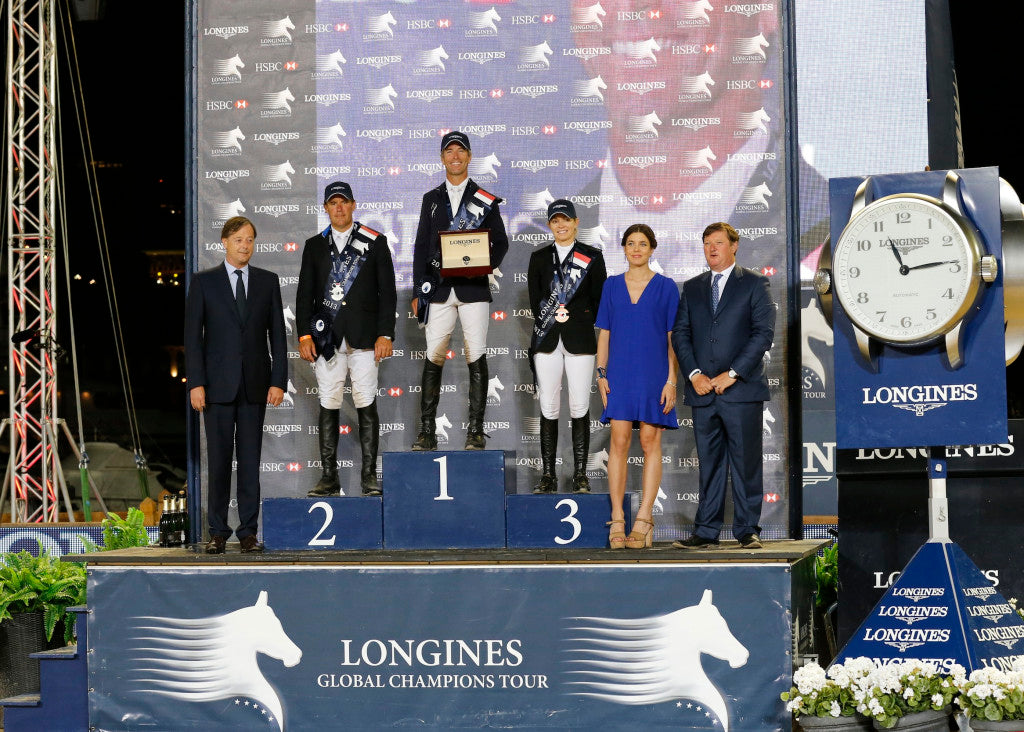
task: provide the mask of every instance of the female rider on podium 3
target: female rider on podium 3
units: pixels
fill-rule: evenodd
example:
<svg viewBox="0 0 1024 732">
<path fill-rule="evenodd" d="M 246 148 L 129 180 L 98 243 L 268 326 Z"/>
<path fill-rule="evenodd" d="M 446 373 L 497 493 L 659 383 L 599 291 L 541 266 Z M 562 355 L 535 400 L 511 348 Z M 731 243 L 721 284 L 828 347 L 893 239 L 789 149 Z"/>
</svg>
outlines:
<svg viewBox="0 0 1024 732">
<path fill-rule="evenodd" d="M 574 469 L 571 484 L 574 493 L 590 492 L 586 469 L 589 447 L 590 422 L 589 417 L 590 387 L 597 346 L 594 328 L 595 317 L 606 275 L 603 257 L 598 249 L 575 241 L 579 221 L 572 202 L 560 198 L 552 202 L 547 208 L 548 224 L 555 242 L 532 253 L 528 269 L 528 292 L 535 320 L 530 351 L 540 405 L 540 437 L 542 476 L 533 493 L 552 493 L 558 491 L 555 470 L 558 423 L 563 372 L 567 380 Z"/>
<path fill-rule="evenodd" d="M 599 329 L 597 355 L 597 383 L 605 408 L 600 421 L 612 424 L 607 468 L 611 508 L 609 543 L 611 548 L 643 548 L 652 546 L 654 525 L 652 513 L 662 473 L 661 437 L 664 428 L 677 429 L 675 409 L 677 360 L 670 341 L 678 303 L 678 290 L 674 281 L 653 271 L 648 264 L 657 245 L 654 233 L 647 224 L 633 224 L 624 231 L 622 243 L 628 266 L 626 272 L 608 279 L 603 291 L 596 323 Z M 633 527 L 628 537 L 624 533 L 624 502 L 627 460 L 633 426 L 638 424 L 644 456 L 641 500 Z"/>
</svg>

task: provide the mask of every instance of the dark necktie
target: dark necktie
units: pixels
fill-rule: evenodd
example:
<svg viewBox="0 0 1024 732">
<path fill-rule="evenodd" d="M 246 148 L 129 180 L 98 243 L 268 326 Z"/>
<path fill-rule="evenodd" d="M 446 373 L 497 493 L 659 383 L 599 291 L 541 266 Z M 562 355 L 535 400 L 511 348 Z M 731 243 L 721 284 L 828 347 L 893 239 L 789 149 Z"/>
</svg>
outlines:
<svg viewBox="0 0 1024 732">
<path fill-rule="evenodd" d="M 240 318 L 244 319 L 246 310 L 246 296 L 243 278 L 243 271 L 237 268 L 234 273 L 237 277 L 237 281 L 235 289 L 235 295 L 236 307 Z"/>
<path fill-rule="evenodd" d="M 719 273 L 714 276 L 711 290 L 712 308 L 713 313 L 717 311 L 720 298 L 719 282 L 723 274 Z"/>
</svg>

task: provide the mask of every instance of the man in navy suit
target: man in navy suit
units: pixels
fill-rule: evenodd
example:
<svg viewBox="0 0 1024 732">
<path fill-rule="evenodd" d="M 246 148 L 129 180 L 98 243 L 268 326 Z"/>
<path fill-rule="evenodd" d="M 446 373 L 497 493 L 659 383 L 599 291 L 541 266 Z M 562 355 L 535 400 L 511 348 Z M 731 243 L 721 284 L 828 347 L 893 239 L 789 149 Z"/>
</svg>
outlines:
<svg viewBox="0 0 1024 732">
<path fill-rule="evenodd" d="M 770 398 L 764 370 L 764 354 L 772 346 L 776 313 L 766 276 L 736 265 L 739 236 L 734 226 L 721 222 L 709 225 L 703 232 L 704 256 L 711 270 L 684 282 L 672 338 L 682 373 L 687 375 L 684 403 L 692 407 L 694 435 L 699 462 L 700 497 L 693 535 L 672 545 L 678 548 L 699 548 L 717 544 L 724 518 L 727 473 L 731 473 L 734 508 L 733 534 L 744 549 L 761 548 L 759 533 L 763 485 L 762 454 L 762 403 Z"/>
<path fill-rule="evenodd" d="M 451 336 L 457 319 L 461 322 L 464 346 L 469 372 L 469 410 L 465 449 L 485 449 L 485 435 L 483 430 L 488 374 L 486 356 L 486 344 L 491 296 L 487 276 L 441 277 L 440 269 L 439 232 L 460 229 L 485 229 L 489 230 L 490 268 L 498 268 L 508 249 L 508 239 L 499 211 L 499 198 L 481 189 L 467 174 L 472 156 L 468 135 L 459 131 L 450 131 L 441 140 L 441 160 L 446 172 L 446 181 L 424 194 L 415 242 L 413 268 L 414 282 L 413 311 L 425 326 L 426 348 L 421 390 L 421 428 L 412 446 L 413 451 L 436 450 L 435 418 L 440 394 L 442 372 Z"/>
<path fill-rule="evenodd" d="M 233 452 L 237 461 L 237 493 L 239 525 L 235 530 L 242 553 L 259 552 L 264 548 L 256 537 L 260 502 L 259 473 L 265 405 L 280 405 L 287 383 L 286 339 L 279 279 L 273 272 L 249 266 L 256 235 L 255 226 L 245 217 L 232 217 L 222 227 L 221 240 L 225 250 L 225 262 L 193 276 L 186 303 L 185 338 L 187 377 L 192 408 L 203 413 L 206 432 L 208 467 L 208 515 L 210 538 L 205 553 L 223 553 L 232 531 L 227 522 Z"/>
</svg>

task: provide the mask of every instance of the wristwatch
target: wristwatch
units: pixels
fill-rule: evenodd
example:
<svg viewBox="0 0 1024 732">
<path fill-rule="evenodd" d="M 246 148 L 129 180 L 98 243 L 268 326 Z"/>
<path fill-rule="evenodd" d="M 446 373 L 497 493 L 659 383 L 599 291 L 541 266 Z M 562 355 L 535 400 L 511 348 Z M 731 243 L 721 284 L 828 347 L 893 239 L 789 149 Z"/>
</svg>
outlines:
<svg viewBox="0 0 1024 732">
<path fill-rule="evenodd" d="M 728 377 L 734 379 L 738 379 L 739 375 L 734 369 L 730 368 L 728 372 Z"/>
</svg>

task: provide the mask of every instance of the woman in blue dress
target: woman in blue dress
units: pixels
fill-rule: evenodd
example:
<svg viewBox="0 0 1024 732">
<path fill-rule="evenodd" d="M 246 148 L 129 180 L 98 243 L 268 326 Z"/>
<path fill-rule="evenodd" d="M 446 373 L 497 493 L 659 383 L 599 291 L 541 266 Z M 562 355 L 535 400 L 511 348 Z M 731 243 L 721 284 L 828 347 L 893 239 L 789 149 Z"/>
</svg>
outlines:
<svg viewBox="0 0 1024 732">
<path fill-rule="evenodd" d="M 652 546 L 654 524 L 652 513 L 662 474 L 661 438 L 663 429 L 677 429 L 675 409 L 677 360 L 670 342 L 680 294 L 674 281 L 653 271 L 648 264 L 657 244 L 653 230 L 645 224 L 633 224 L 625 230 L 621 242 L 629 266 L 625 273 L 606 279 L 595 324 L 599 328 L 597 354 L 598 386 L 605 409 L 601 417 L 602 424 L 612 424 L 607 468 L 611 506 L 609 544 L 611 548 L 643 548 Z M 640 440 L 644 455 L 641 502 L 629 537 L 625 535 L 623 503 L 625 492 L 627 458 L 634 424 L 639 424 Z"/>
</svg>

